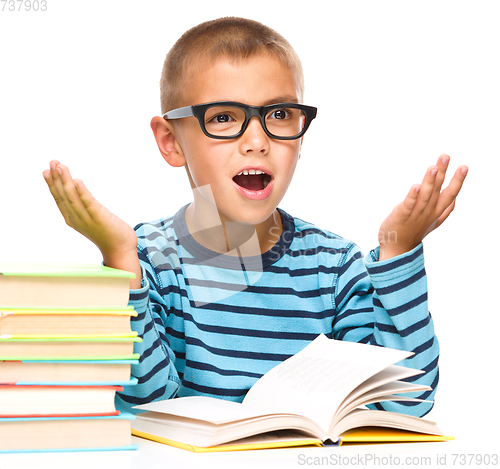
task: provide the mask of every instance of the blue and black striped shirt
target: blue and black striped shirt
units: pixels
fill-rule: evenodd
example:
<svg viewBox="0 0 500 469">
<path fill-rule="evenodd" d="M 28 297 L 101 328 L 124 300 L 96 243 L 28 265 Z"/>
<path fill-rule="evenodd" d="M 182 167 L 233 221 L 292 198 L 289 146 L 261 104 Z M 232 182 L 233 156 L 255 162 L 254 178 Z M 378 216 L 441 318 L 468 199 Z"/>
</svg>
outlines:
<svg viewBox="0 0 500 469">
<path fill-rule="evenodd" d="M 403 255 L 381 262 L 376 261 L 376 251 L 364 258 L 356 245 L 336 235 L 280 211 L 284 230 L 273 248 L 261 256 L 243 258 L 212 252 L 196 242 L 187 229 L 184 216 L 185 206 L 175 216 L 136 226 L 139 258 L 143 269 L 142 289 L 131 291 L 130 302 L 139 314 L 132 321 L 132 326 L 144 340 L 134 350 L 141 355 L 140 364 L 133 367 L 132 374 L 139 379 L 139 385 L 126 387 L 117 399 L 118 407 L 129 411 L 131 406 L 171 397 L 206 395 L 240 402 L 250 387 L 266 372 L 282 361 L 301 350 L 321 332 L 331 338 L 379 345 L 416 352 L 401 365 L 423 370 L 427 373 L 409 380 L 431 386 L 434 391 L 410 395 L 432 401 L 437 386 L 439 349 L 427 303 L 427 286 L 422 245 Z M 432 408 L 432 402 L 415 403 L 389 402 L 374 405 L 378 408 L 422 416 Z"/>
</svg>

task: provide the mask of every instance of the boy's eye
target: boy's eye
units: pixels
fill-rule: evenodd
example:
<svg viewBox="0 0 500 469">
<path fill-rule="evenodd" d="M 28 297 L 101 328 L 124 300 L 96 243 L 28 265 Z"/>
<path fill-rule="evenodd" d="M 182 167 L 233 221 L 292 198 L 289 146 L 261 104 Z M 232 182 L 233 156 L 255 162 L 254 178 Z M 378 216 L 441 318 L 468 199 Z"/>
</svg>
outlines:
<svg viewBox="0 0 500 469">
<path fill-rule="evenodd" d="M 231 108 L 224 109 L 218 108 L 220 109 L 214 108 L 206 112 L 205 119 L 206 124 L 226 124 L 233 123 L 241 118 L 244 119 L 244 115 L 239 117 L 239 110 Z"/>
<path fill-rule="evenodd" d="M 292 116 L 290 111 L 286 109 L 277 109 L 273 111 L 272 111 L 268 114 L 267 118 L 280 120 L 287 119 L 291 118 Z"/>
<path fill-rule="evenodd" d="M 205 115 L 205 129 L 210 135 L 225 136 L 229 136 L 236 135 L 240 130 L 245 118 L 245 114 L 243 110 L 239 108 L 230 106 L 215 106 L 209 109 L 208 109 Z"/>
<path fill-rule="evenodd" d="M 233 119 L 230 115 L 226 114 L 219 114 L 212 118 L 211 121 L 219 123 L 227 123 L 229 122 Z"/>
</svg>

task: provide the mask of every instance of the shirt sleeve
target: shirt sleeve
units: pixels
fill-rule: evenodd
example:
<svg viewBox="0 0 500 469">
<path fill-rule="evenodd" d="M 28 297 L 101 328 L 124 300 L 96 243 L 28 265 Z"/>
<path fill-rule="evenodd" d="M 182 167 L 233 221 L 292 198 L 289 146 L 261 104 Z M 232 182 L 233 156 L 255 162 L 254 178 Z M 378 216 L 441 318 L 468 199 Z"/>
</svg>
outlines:
<svg viewBox="0 0 500 469">
<path fill-rule="evenodd" d="M 139 249 L 139 257 L 142 267 L 142 280 L 140 289 L 130 291 L 129 305 L 133 306 L 139 316 L 132 317 L 131 327 L 143 339 L 141 343 L 135 343 L 134 352 L 140 354 L 139 364 L 132 366 L 131 375 L 139 380 L 137 385 L 123 386 L 123 392 L 117 393 L 116 404 L 119 410 L 136 413 L 133 406 L 174 397 L 180 385 L 180 380 L 174 365 L 175 357 L 171 349 L 165 331 L 165 315 L 168 315 L 168 308 L 163 298 L 158 292 L 159 288 L 154 270 Z"/>
<path fill-rule="evenodd" d="M 333 338 L 382 346 L 414 352 L 413 356 L 397 364 L 421 370 L 426 373 L 405 380 L 430 386 L 432 391 L 404 394 L 413 397 L 427 401 L 418 403 L 406 401 L 377 403 L 369 407 L 420 416 L 427 414 L 432 408 L 439 375 L 438 369 L 439 346 L 434 331 L 433 321 L 428 309 L 426 272 L 424 266 L 423 247 L 422 243 L 413 250 L 402 255 L 383 261 L 378 262 L 378 249 L 373 251 L 364 259 L 357 246 L 352 245 L 340 268 L 335 293 L 335 304 L 337 311 L 333 329 Z"/>
</svg>

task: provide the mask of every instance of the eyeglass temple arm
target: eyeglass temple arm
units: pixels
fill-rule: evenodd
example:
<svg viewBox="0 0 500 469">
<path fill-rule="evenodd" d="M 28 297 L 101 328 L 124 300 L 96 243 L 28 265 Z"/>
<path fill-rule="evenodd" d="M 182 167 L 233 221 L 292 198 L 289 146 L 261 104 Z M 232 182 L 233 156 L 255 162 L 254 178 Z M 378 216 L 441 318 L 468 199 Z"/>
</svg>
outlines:
<svg viewBox="0 0 500 469">
<path fill-rule="evenodd" d="M 169 111 L 162 116 L 163 118 L 170 119 L 177 119 L 182 118 L 189 117 L 193 116 L 192 106 L 188 106 Z"/>
</svg>

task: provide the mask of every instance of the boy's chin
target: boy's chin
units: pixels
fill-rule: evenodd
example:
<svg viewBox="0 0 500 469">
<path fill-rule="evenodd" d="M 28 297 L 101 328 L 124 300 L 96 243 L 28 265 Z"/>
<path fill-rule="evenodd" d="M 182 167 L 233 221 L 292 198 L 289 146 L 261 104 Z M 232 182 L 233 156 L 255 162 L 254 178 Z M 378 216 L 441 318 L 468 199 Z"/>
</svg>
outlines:
<svg viewBox="0 0 500 469">
<path fill-rule="evenodd" d="M 224 223 L 230 223 L 230 222 L 250 225 L 257 226 L 267 223 L 272 220 L 273 216 L 277 210 L 274 206 L 269 208 L 261 207 L 254 209 L 249 209 L 241 210 L 240 212 L 234 211 L 224 213 L 219 211 L 221 219 Z"/>
</svg>

